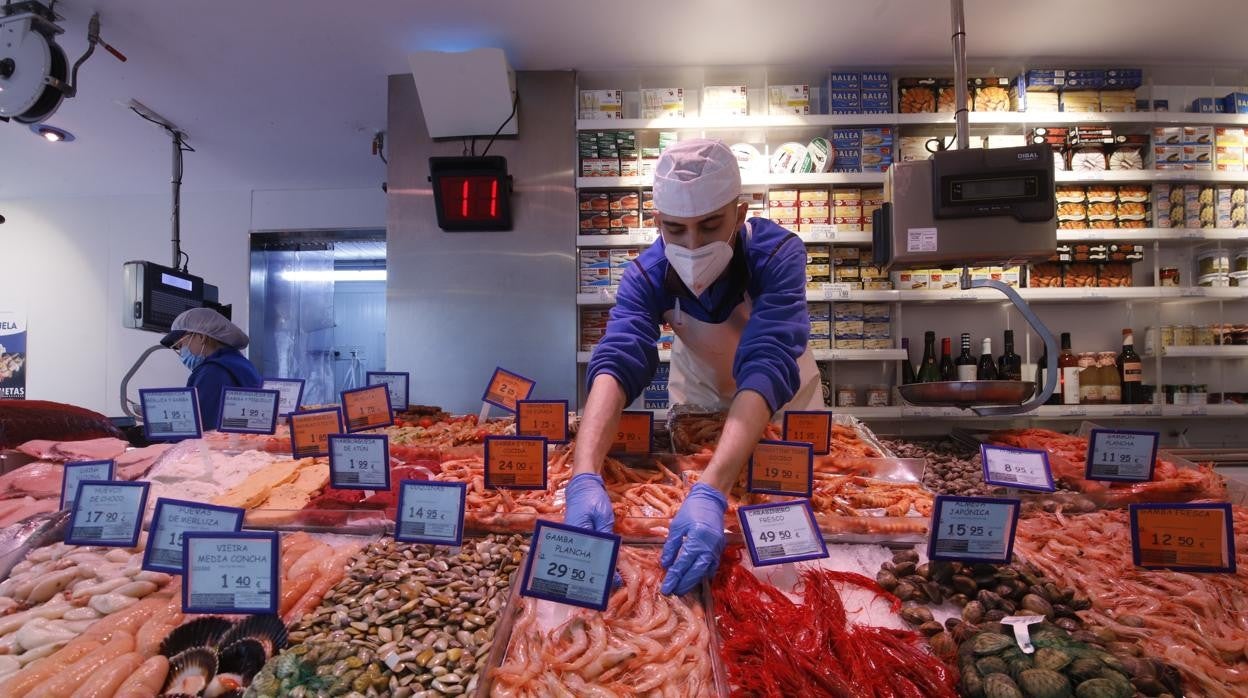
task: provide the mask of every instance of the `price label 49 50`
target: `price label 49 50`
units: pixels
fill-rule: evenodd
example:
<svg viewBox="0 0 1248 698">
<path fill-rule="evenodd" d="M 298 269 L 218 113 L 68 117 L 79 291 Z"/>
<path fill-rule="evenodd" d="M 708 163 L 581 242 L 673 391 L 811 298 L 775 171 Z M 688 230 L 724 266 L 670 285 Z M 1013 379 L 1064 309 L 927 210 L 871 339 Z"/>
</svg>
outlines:
<svg viewBox="0 0 1248 698">
<path fill-rule="evenodd" d="M 934 560 L 1007 563 L 1011 560 L 1015 533 L 1021 502 L 1016 499 L 967 497 L 938 495 L 934 502 L 927 557 Z"/>
<path fill-rule="evenodd" d="M 828 553 L 808 500 L 802 500 L 775 504 L 765 504 L 740 507 L 738 513 L 752 561 L 755 567 L 829 557 Z"/>
</svg>

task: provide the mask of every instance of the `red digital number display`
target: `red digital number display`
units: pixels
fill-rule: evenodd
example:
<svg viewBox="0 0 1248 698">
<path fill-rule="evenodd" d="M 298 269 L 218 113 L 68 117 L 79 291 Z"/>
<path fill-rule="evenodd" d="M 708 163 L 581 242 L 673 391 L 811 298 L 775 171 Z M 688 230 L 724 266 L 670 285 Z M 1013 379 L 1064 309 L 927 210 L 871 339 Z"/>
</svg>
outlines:
<svg viewBox="0 0 1248 698">
<path fill-rule="evenodd" d="M 502 190 L 499 177 L 486 175 L 468 176 L 452 176 L 440 177 L 441 196 L 443 203 L 443 213 L 447 221 L 468 222 L 489 222 L 498 220 L 500 216 L 500 197 Z"/>
</svg>

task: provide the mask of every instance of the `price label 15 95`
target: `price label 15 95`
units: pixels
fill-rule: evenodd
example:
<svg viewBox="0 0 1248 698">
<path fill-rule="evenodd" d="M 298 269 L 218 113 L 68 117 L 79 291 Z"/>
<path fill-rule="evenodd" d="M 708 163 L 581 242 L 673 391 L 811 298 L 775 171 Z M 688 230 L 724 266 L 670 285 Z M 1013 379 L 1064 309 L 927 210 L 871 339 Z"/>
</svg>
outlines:
<svg viewBox="0 0 1248 698">
<path fill-rule="evenodd" d="M 146 438 L 152 441 L 176 441 L 186 439 L 201 438 L 202 431 L 197 394 L 195 388 L 161 388 L 159 389 L 141 389 L 139 393 L 144 420 L 144 431 Z"/>
<path fill-rule="evenodd" d="M 393 412 L 390 405 L 390 398 L 387 386 L 375 385 L 341 392 L 341 402 L 346 423 L 346 432 L 351 433 L 393 425 Z"/>
<path fill-rule="evenodd" d="M 245 511 L 239 508 L 217 506 L 162 497 L 157 499 L 142 564 L 142 569 L 173 574 L 182 574 L 184 534 L 190 532 L 238 532 L 241 528 Z"/>
<path fill-rule="evenodd" d="M 589 530 L 543 520 L 537 520 L 520 590 L 521 595 L 602 611 L 606 610 L 621 538 L 613 534 L 602 534 Z"/>
<path fill-rule="evenodd" d="M 457 546 L 462 543 L 464 510 L 466 495 L 466 483 L 405 480 L 400 483 L 395 539 L 404 542 Z"/>
<path fill-rule="evenodd" d="M 279 593 L 279 541 L 277 533 L 253 531 L 230 533 L 188 531 L 183 536 L 183 565 L 182 604 L 184 613 L 225 614 L 277 614 Z"/>
<path fill-rule="evenodd" d="M 388 437 L 379 434 L 329 435 L 329 453 L 331 486 L 337 489 L 390 490 L 390 466 L 388 446 Z"/>
<path fill-rule="evenodd" d="M 1085 478 L 1091 480 L 1141 482 L 1152 481 L 1158 448 L 1159 432 L 1148 431 L 1093 429 L 1089 434 Z"/>
<path fill-rule="evenodd" d="M 1051 492 L 1055 490 L 1047 454 L 1045 451 L 981 445 L 981 457 L 984 481 L 989 484 L 1000 486 L 1036 491 Z"/>
<path fill-rule="evenodd" d="M 89 545 L 119 547 L 136 547 L 147 499 L 149 484 L 144 482 L 81 481 L 73 507 L 66 542 L 72 545 Z"/>
<path fill-rule="evenodd" d="M 564 400 L 520 400 L 517 404 L 517 414 L 516 418 L 517 434 L 523 436 L 538 436 L 546 438 L 550 443 L 560 444 L 568 442 L 568 402 Z"/>
<path fill-rule="evenodd" d="M 540 437 L 518 436 L 514 437 L 492 436 L 485 439 L 484 456 L 485 464 L 484 483 L 487 488 L 504 489 L 545 489 L 547 485 L 546 474 L 546 459 L 547 439 Z"/>
<path fill-rule="evenodd" d="M 740 507 L 738 513 L 752 561 L 755 567 L 829 557 L 828 553 L 809 502 L 802 500 L 775 504 L 764 504 Z"/>
<path fill-rule="evenodd" d="M 785 413 L 783 426 L 784 440 L 791 442 L 803 442 L 812 444 L 814 455 L 826 455 L 829 451 L 832 420 L 831 411 L 791 411 Z"/>
<path fill-rule="evenodd" d="M 1129 512 L 1134 564 L 1146 568 L 1160 568 L 1186 571 L 1236 573 L 1236 567 L 1232 509 L 1230 503 L 1190 503 L 1186 504 L 1129 504 Z"/>
<path fill-rule="evenodd" d="M 810 443 L 800 443 L 764 440 L 759 442 L 752 454 L 748 465 L 747 488 L 751 492 L 810 498 L 813 476 L 813 453 Z"/>
<path fill-rule="evenodd" d="M 337 408 L 327 408 L 293 413 L 288 416 L 292 446 L 292 454 L 294 458 L 323 457 L 330 455 L 329 446 L 329 435 L 342 433 L 341 411 Z"/>
<path fill-rule="evenodd" d="M 515 412 L 518 402 L 529 398 L 535 385 L 535 381 L 497 366 L 488 383 L 482 398 L 483 402 L 499 407 L 509 412 Z"/>
<path fill-rule="evenodd" d="M 610 449 L 611 454 L 634 454 L 638 455 L 651 453 L 652 447 L 653 423 L 653 413 L 646 411 L 623 411 L 621 415 L 616 438 Z"/>
<path fill-rule="evenodd" d="M 967 497 L 940 495 L 934 501 L 928 551 L 928 558 L 935 560 L 1006 563 L 1010 562 L 1021 501 L 1016 499 Z"/>
</svg>

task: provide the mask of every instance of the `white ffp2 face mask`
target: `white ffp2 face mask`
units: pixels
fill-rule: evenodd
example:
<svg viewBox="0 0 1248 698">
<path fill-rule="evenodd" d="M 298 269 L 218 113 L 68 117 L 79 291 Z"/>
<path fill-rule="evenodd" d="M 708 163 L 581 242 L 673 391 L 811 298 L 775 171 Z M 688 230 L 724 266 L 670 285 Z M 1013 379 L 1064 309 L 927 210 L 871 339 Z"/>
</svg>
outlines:
<svg viewBox="0 0 1248 698">
<path fill-rule="evenodd" d="M 691 250 L 686 247 L 669 243 L 665 245 L 665 257 L 685 285 L 696 295 L 700 295 L 725 271 L 733 256 L 733 248 L 728 242 L 716 241 Z"/>
</svg>

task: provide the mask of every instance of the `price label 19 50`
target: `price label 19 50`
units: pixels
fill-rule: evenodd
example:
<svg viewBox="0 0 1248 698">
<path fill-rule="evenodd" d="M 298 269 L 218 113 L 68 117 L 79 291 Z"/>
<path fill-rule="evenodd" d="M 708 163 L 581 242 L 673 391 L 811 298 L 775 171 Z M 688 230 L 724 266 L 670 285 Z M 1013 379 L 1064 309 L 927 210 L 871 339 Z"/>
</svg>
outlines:
<svg viewBox="0 0 1248 698">
<path fill-rule="evenodd" d="M 115 461 L 111 460 L 98 460 L 96 461 L 83 461 L 66 463 L 63 468 L 63 477 L 60 504 L 62 510 L 72 507 L 77 495 L 79 484 L 84 481 L 110 481 L 114 480 Z"/>
<path fill-rule="evenodd" d="M 291 413 L 288 417 L 291 436 L 293 458 L 323 457 L 330 455 L 329 446 L 329 435 L 342 433 L 341 411 L 337 407 Z"/>
<path fill-rule="evenodd" d="M 1015 533 L 1021 502 L 1017 499 L 968 497 L 940 495 L 935 498 L 929 541 L 928 556 L 932 560 L 1008 563 L 1011 559 Z"/>
<path fill-rule="evenodd" d="M 740 507 L 738 513 L 753 564 L 755 567 L 829 557 L 809 501 L 808 500 Z"/>
<path fill-rule="evenodd" d="M 543 520 L 537 520 L 520 590 L 521 595 L 602 611 L 606 610 L 621 539 L 615 534 L 602 534 L 589 530 Z"/>
<path fill-rule="evenodd" d="M 611 454 L 647 454 L 651 452 L 653 432 L 653 413 L 646 411 L 623 411 L 621 415 L 616 438 L 610 449 Z"/>
<path fill-rule="evenodd" d="M 984 481 L 989 484 L 1034 491 L 1051 492 L 1055 490 L 1047 453 L 1044 451 L 981 445 L 981 457 Z"/>
<path fill-rule="evenodd" d="M 1236 567 L 1232 509 L 1230 503 L 1153 504 L 1129 504 L 1129 512 L 1134 565 L 1146 568 L 1161 568 L 1186 571 L 1236 573 Z"/>
<path fill-rule="evenodd" d="M 529 398 L 535 385 L 535 381 L 497 366 L 491 377 L 482 398 L 483 402 L 493 405 L 514 413 L 518 402 Z"/>
<path fill-rule="evenodd" d="M 239 508 L 225 507 L 161 497 L 157 498 L 141 569 L 167 573 L 182 574 L 184 534 L 190 532 L 236 532 L 240 530 L 246 510 Z"/>
<path fill-rule="evenodd" d="M 274 614 L 278 612 L 279 586 L 279 538 L 276 532 L 249 531 L 233 533 L 187 531 L 183 537 L 183 565 L 182 604 L 184 613 L 225 614 Z"/>
<path fill-rule="evenodd" d="M 810 498 L 813 476 L 813 452 L 809 443 L 764 440 L 759 442 L 752 454 L 748 465 L 747 488 L 752 492 Z"/>
<path fill-rule="evenodd" d="M 81 481 L 72 511 L 66 542 L 72 545 L 89 545 L 119 547 L 136 547 L 147 500 L 149 484 L 144 482 Z"/>
<path fill-rule="evenodd" d="M 279 416 L 285 416 L 299 410 L 302 400 L 302 396 L 305 384 L 304 379 L 265 379 L 261 387 L 266 390 L 275 390 L 279 392 L 278 412 Z"/>
<path fill-rule="evenodd" d="M 517 414 L 516 418 L 517 434 L 523 436 L 538 436 L 546 438 L 550 443 L 561 444 L 568 442 L 568 402 L 564 400 L 522 400 L 517 402 Z"/>
<path fill-rule="evenodd" d="M 466 483 L 404 480 L 400 484 L 395 539 L 404 542 L 457 546 L 462 544 Z"/>
<path fill-rule="evenodd" d="M 1089 480 L 1141 482 L 1152 481 L 1160 433 L 1153 431 L 1144 431 L 1093 429 L 1089 434 L 1085 478 Z"/>
<path fill-rule="evenodd" d="M 486 488 L 503 489 L 545 489 L 547 485 L 546 461 L 547 439 L 540 437 L 514 436 L 490 436 L 485 439 L 484 454 L 485 466 L 484 481 Z"/>
<path fill-rule="evenodd" d="M 387 427 L 393 424 L 393 412 L 390 406 L 390 399 L 387 386 L 375 385 L 341 392 L 341 401 L 348 434 L 375 428 Z"/>
<path fill-rule="evenodd" d="M 812 444 L 814 455 L 825 455 L 829 452 L 832 418 L 831 411 L 790 411 L 785 413 L 783 426 L 784 440 L 791 442 L 803 442 Z"/>
<path fill-rule="evenodd" d="M 391 409 L 397 411 L 403 411 L 408 408 L 409 400 L 410 374 L 406 372 L 366 372 L 366 381 L 368 385 L 386 385 L 388 391 Z"/>
<path fill-rule="evenodd" d="M 390 490 L 390 466 L 387 436 L 379 434 L 359 435 L 332 435 L 328 437 L 329 443 L 330 477 L 331 487 L 338 489 L 378 490 Z"/>
<path fill-rule="evenodd" d="M 197 394 L 195 388 L 163 388 L 159 389 L 141 389 L 139 393 L 144 422 L 144 432 L 147 439 L 153 441 L 173 441 L 200 438 L 202 431 Z"/>
</svg>

